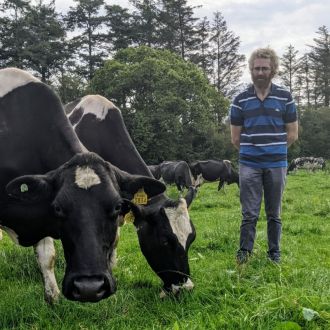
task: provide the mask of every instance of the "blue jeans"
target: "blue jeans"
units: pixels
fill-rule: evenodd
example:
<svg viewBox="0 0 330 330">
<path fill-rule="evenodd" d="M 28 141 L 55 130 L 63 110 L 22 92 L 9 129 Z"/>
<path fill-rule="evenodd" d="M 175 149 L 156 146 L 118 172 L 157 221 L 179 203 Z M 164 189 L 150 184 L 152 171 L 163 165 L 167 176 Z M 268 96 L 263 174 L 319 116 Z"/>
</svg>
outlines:
<svg viewBox="0 0 330 330">
<path fill-rule="evenodd" d="M 281 222 L 280 216 L 281 214 L 281 202 L 286 180 L 286 167 L 261 169 L 259 168 L 253 168 L 240 164 L 239 174 L 240 188 L 240 198 L 242 210 L 242 222 L 240 230 L 240 246 L 239 250 L 244 251 L 252 252 L 255 238 L 256 226 L 259 216 L 261 205 L 263 194 L 267 219 L 268 254 L 271 256 L 280 256 Z"/>
</svg>

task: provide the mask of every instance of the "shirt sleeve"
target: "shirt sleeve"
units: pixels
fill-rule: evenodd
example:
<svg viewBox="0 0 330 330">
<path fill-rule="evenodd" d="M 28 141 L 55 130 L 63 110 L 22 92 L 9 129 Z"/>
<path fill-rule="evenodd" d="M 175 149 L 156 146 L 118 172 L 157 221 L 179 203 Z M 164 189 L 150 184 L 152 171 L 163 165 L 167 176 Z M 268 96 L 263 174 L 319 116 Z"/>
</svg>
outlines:
<svg viewBox="0 0 330 330">
<path fill-rule="evenodd" d="M 291 123 L 297 121 L 297 112 L 294 100 L 293 99 L 291 94 L 289 94 L 288 100 L 286 104 L 286 108 L 283 120 L 284 120 L 284 123 Z"/>
<path fill-rule="evenodd" d="M 231 125 L 238 126 L 243 126 L 244 120 L 242 113 L 242 108 L 239 104 L 238 99 L 238 97 L 236 97 L 230 106 L 230 121 Z"/>
</svg>

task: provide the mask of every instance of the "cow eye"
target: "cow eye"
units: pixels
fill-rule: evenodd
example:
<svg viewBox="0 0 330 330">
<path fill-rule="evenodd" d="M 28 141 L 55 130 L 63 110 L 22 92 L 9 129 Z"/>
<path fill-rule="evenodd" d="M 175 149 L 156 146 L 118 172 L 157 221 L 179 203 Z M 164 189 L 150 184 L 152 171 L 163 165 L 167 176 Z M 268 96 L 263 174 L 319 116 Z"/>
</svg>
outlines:
<svg viewBox="0 0 330 330">
<path fill-rule="evenodd" d="M 54 203 L 53 205 L 53 209 L 56 216 L 60 217 L 64 217 L 64 213 L 63 209 L 58 203 Z"/>
<path fill-rule="evenodd" d="M 118 202 L 116 205 L 112 206 L 110 210 L 109 209 L 109 214 L 110 218 L 113 218 L 118 216 L 122 209 L 122 202 Z"/>
</svg>

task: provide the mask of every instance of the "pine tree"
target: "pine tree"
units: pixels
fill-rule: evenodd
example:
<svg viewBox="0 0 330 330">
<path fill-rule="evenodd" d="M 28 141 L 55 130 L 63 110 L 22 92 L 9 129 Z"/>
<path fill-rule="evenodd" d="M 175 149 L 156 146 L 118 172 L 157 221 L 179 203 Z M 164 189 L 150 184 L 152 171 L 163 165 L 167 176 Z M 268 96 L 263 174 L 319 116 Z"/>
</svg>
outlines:
<svg viewBox="0 0 330 330">
<path fill-rule="evenodd" d="M 316 33 L 320 36 L 314 39 L 315 45 L 311 46 L 311 51 L 309 54 L 315 87 L 314 90 L 314 101 L 315 105 L 323 104 L 324 106 L 329 107 L 330 103 L 330 37 L 329 32 L 326 26 L 321 26 Z"/>
<path fill-rule="evenodd" d="M 104 0 L 73 0 L 77 3 L 75 7 L 71 7 L 66 17 L 67 27 L 72 30 L 79 29 L 79 34 L 71 39 L 71 43 L 74 48 L 79 59 L 77 62 L 78 71 L 80 75 L 89 80 L 93 77 L 96 68 L 102 64 L 106 54 L 104 42 L 106 37 L 102 31 L 105 21 L 105 17 L 100 14 L 100 10 L 104 4 Z"/>
<path fill-rule="evenodd" d="M 238 53 L 240 44 L 239 37 L 235 36 L 233 32 L 228 30 L 226 21 L 220 12 L 214 12 L 214 18 L 211 30 L 211 46 L 213 50 L 214 70 L 214 84 L 218 90 L 224 94 L 229 96 L 236 92 L 235 86 L 237 86 L 237 83 L 242 74 L 243 63 L 245 60 L 245 56 Z"/>
</svg>

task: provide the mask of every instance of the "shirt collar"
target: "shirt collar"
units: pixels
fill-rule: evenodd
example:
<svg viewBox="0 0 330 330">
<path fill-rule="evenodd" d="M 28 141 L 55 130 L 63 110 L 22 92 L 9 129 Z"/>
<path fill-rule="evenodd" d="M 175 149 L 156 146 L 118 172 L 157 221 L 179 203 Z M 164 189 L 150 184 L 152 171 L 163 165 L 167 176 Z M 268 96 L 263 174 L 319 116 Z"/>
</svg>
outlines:
<svg viewBox="0 0 330 330">
<path fill-rule="evenodd" d="M 249 84 L 248 90 L 247 88 L 248 94 L 252 95 L 256 95 L 256 92 L 253 84 L 251 84 L 250 86 Z M 268 95 L 274 94 L 276 87 L 274 83 L 271 83 L 270 93 Z"/>
</svg>

